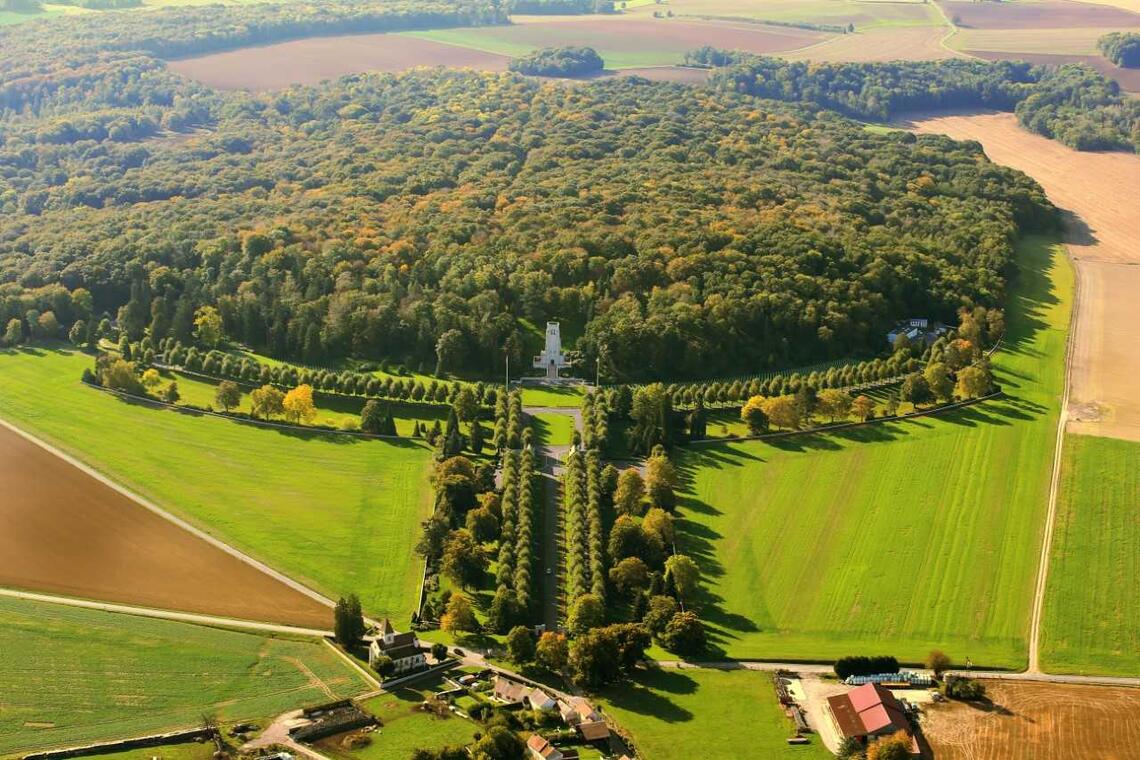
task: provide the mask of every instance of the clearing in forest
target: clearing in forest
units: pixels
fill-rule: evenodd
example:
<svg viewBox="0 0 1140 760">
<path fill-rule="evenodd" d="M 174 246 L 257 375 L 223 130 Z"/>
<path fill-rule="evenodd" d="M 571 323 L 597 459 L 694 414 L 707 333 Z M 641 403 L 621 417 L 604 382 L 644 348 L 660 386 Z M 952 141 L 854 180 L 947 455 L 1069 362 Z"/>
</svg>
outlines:
<svg viewBox="0 0 1140 760">
<path fill-rule="evenodd" d="M 1140 709 L 1140 690 L 1127 688 L 986 680 L 988 701 L 977 705 L 957 702 L 930 705 L 924 709 L 923 734 L 938 760 L 985 760 L 991 758 L 1006 760 L 1068 760 L 1079 757 L 1118 760 L 1136 757 L 1136 749 L 1140 744 L 1140 722 L 1134 718 Z"/>
<path fill-rule="evenodd" d="M 157 408 L 145 403 L 124 400 L 80 383 L 80 373 L 92 364 L 92 356 L 67 350 L 0 351 L 0 416 L 68 453 L 137 494 L 186 519 L 212 535 L 332 598 L 352 592 L 360 594 L 366 613 L 406 621 L 415 607 L 422 565 L 413 552 L 422 521 L 430 512 L 430 488 L 427 478 L 431 452 L 421 441 L 384 441 L 285 429 L 269 429 L 228 420 Z"/>
<path fill-rule="evenodd" d="M 0 597 L 0 756 L 41 748 L 99 741 L 200 725 L 204 714 L 227 720 L 266 718 L 295 707 L 328 701 L 329 691 L 341 698 L 358 695 L 369 688 L 363 678 L 328 647 L 316 641 L 268 636 Z"/>
<path fill-rule="evenodd" d="M 1011 286 L 1006 344 L 995 357 L 995 372 L 1008 397 L 935 417 L 874 425 L 831 434 L 795 436 L 787 439 L 690 447 L 678 460 L 687 485 L 679 506 L 678 549 L 699 560 L 706 594 L 696 607 L 710 626 L 713 645 L 731 657 L 824 660 L 853 653 L 888 652 L 906 661 L 921 661 L 932 647 L 981 665 L 1016 668 L 1025 666 L 1031 604 L 1048 492 L 1072 286 L 1072 270 L 1060 246 L 1035 238 L 1019 245 L 1019 275 Z"/>
</svg>

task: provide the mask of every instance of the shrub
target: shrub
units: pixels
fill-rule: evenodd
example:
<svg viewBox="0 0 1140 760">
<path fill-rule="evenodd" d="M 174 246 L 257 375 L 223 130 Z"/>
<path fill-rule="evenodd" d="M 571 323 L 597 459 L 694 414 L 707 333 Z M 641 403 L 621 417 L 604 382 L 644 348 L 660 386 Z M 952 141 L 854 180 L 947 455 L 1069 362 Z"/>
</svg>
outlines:
<svg viewBox="0 0 1140 760">
<path fill-rule="evenodd" d="M 848 656 L 835 661 L 834 671 L 841 680 L 853 675 L 870 675 L 884 673 L 895 673 L 899 671 L 899 665 L 897 659 L 892 656 Z"/>
<path fill-rule="evenodd" d="M 511 71 L 529 75 L 553 77 L 569 77 L 586 76 L 599 73 L 604 69 L 604 61 L 592 47 L 566 47 L 543 48 L 511 61 L 509 67 Z"/>
</svg>

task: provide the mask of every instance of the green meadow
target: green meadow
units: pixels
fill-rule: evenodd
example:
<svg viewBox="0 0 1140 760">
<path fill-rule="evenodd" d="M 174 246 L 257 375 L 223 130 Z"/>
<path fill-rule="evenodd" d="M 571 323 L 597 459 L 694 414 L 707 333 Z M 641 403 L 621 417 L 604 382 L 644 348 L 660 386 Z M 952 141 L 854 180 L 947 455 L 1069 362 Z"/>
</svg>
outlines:
<svg viewBox="0 0 1140 760">
<path fill-rule="evenodd" d="M 369 689 L 363 679 L 328 647 L 316 641 L 267 636 L 154 619 L 0 597 L 0 756 L 45 747 L 78 744 L 200 725 L 205 714 L 225 721 L 268 718 L 292 708 L 356 695 Z M 163 754 L 157 750 L 148 750 L 148 757 Z"/>
<path fill-rule="evenodd" d="M 480 728 L 477 724 L 454 715 L 441 718 L 417 709 L 430 693 L 447 688 L 438 677 L 417 682 L 397 689 L 395 693 L 386 693 L 363 702 L 363 707 L 381 720 L 381 727 L 371 735 L 371 744 L 364 748 L 348 749 L 340 745 L 334 737 L 320 742 L 318 749 L 334 760 L 407 760 L 416 749 L 437 749 L 447 745 L 466 745 L 473 741 Z"/>
<path fill-rule="evenodd" d="M 639 756 L 658 760 L 721 759 L 750 757 L 778 760 L 820 760 L 833 757 L 814 734 L 808 746 L 789 746 L 785 740 L 795 732 L 777 701 L 773 681 L 768 673 L 746 670 L 724 671 L 708 669 L 687 668 L 639 671 L 625 688 L 604 693 L 601 703 L 604 710 L 632 735 Z"/>
<path fill-rule="evenodd" d="M 680 508 L 680 550 L 694 556 L 702 566 L 705 590 L 698 609 L 711 628 L 713 645 L 731 657 L 824 660 L 847 654 L 891 653 L 906 661 L 921 661 L 931 648 L 942 648 L 955 659 L 993 667 L 1022 668 L 1026 662 L 1028 629 L 1056 429 L 1073 274 L 1061 246 L 1030 239 L 1019 250 L 1020 274 L 1011 286 L 1006 345 L 995 358 L 995 373 L 1008 396 L 945 415 L 771 441 L 693 446 L 679 458 L 686 485 Z"/>
<path fill-rule="evenodd" d="M 62 448 L 114 480 L 182 516 L 221 539 L 333 597 L 350 592 L 359 593 L 367 613 L 407 620 L 416 603 L 421 565 L 412 553 L 423 520 L 430 513 L 429 450 L 422 442 L 366 440 L 353 437 L 275 429 L 130 402 L 81 384 L 81 371 L 92 364 L 91 356 L 67 350 L 28 349 L 0 351 L 0 416 Z"/>
<path fill-rule="evenodd" d="M 1091 674 L 1140 675 L 1140 588 L 1136 583 L 1140 570 L 1140 443 L 1085 435 L 1067 435 L 1064 445 L 1062 474 L 1042 623 L 1041 660 L 1046 672 Z"/>
</svg>

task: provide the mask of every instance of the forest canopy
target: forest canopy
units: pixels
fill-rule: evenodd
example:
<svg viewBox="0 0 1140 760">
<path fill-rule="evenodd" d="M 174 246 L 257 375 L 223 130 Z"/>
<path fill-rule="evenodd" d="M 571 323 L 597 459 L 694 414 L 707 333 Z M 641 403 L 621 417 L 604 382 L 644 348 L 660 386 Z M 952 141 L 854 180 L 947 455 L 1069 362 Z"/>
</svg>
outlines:
<svg viewBox="0 0 1140 760">
<path fill-rule="evenodd" d="M 1113 32 L 1098 38 L 1098 48 L 1105 57 L 1118 66 L 1133 68 L 1140 68 L 1140 34 L 1133 32 Z"/>
<path fill-rule="evenodd" d="M 897 61 L 885 63 L 805 63 L 705 47 L 685 54 L 688 64 L 718 67 L 711 80 L 712 87 L 769 98 L 820 105 L 860 119 L 886 120 L 904 112 L 953 108 L 989 108 L 1015 112 L 1023 127 L 1081 150 L 1140 150 L 1140 102 L 1122 94 L 1117 83 L 1084 64 L 1067 64 L 1057 67 L 1033 65 L 1023 62 L 950 59 L 937 61 Z"/>
<path fill-rule="evenodd" d="M 604 68 L 604 61 L 593 48 L 568 46 L 541 49 L 511 60 L 509 70 L 528 75 L 554 77 L 580 77 L 594 75 L 602 72 Z"/>
<path fill-rule="evenodd" d="M 66 55 L 52 52 L 42 24 L 0 31 L 0 318 L 70 329 L 75 321 L 115 320 L 130 338 L 194 340 L 194 315 L 203 305 L 217 307 L 227 336 L 271 355 L 317 365 L 349 356 L 432 367 L 446 350 L 449 366 L 469 375 L 497 372 L 505 350 L 521 361 L 544 320 L 561 319 L 587 363 L 604 353 L 603 373 L 615 380 L 702 377 L 878 353 L 893 322 L 914 315 L 949 321 L 962 305 L 1000 305 L 1017 235 L 1055 225 L 1055 212 L 1033 180 L 987 161 L 978 145 L 939 137 L 872 133 L 833 112 L 718 90 L 626 79 L 567 86 L 518 76 L 441 70 L 347 77 L 329 84 L 267 93 L 217 92 L 170 73 L 152 51 L 219 45 L 199 9 L 128 15 L 120 26 L 74 19 Z M 414 24 L 426 10 L 390 5 L 285 6 L 269 27 L 239 34 L 293 34 L 309 16 L 335 26 L 347 15 L 375 13 L 375 23 Z M 435 12 L 460 23 L 495 19 L 475 6 L 442 6 Z M 240 7 L 210 10 L 233 21 L 246 11 Z"/>
</svg>

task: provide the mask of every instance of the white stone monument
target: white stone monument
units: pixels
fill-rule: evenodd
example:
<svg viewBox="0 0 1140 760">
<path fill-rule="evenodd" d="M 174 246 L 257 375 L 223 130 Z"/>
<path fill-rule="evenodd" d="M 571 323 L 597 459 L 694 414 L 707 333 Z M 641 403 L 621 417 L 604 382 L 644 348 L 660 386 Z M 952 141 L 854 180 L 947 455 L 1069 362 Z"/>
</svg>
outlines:
<svg viewBox="0 0 1140 760">
<path fill-rule="evenodd" d="M 545 341 L 545 347 L 542 353 L 533 359 L 533 368 L 544 369 L 548 380 L 557 380 L 561 369 L 569 367 L 570 364 L 562 350 L 560 334 L 560 324 L 556 322 L 548 322 L 546 326 Z"/>
</svg>

